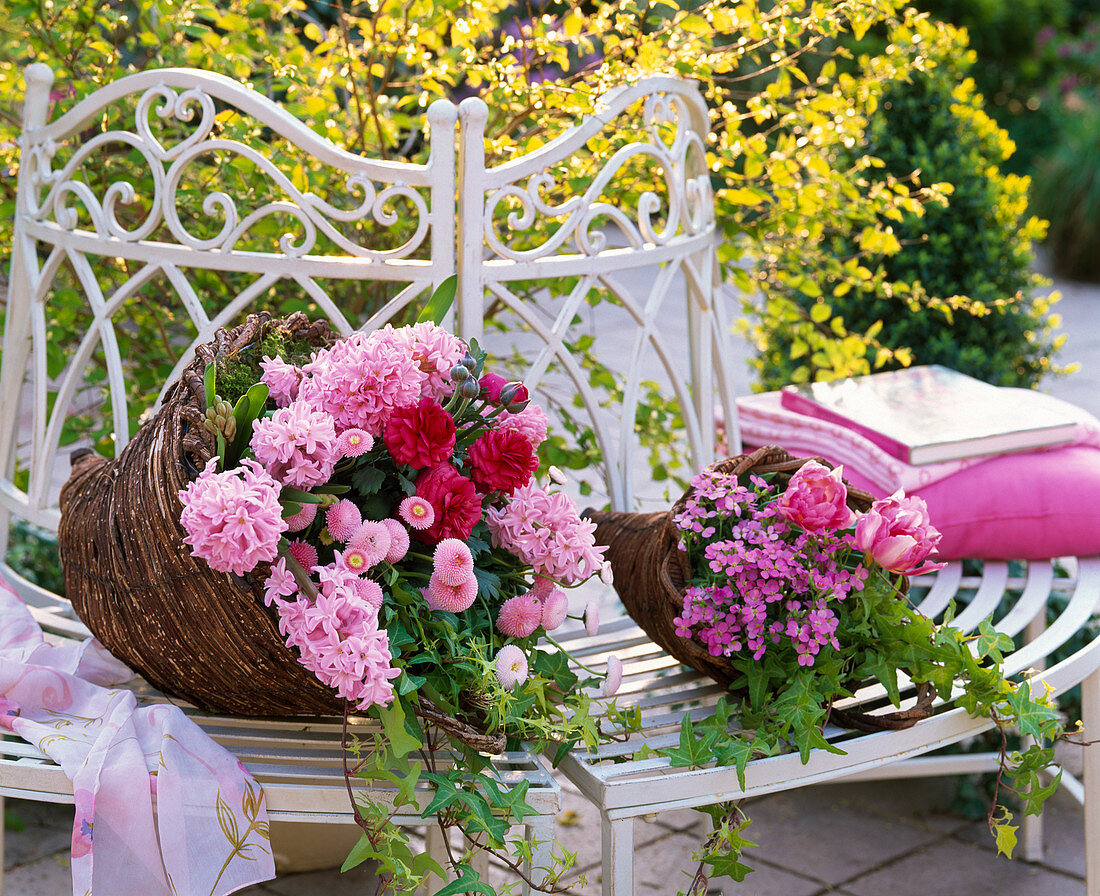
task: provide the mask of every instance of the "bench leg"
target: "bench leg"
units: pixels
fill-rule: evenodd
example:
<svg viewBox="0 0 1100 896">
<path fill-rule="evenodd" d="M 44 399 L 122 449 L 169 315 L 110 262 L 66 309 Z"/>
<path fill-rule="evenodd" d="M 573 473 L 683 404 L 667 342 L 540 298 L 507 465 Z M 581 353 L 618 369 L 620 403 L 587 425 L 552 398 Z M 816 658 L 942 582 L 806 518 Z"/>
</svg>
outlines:
<svg viewBox="0 0 1100 896">
<path fill-rule="evenodd" d="M 1084 807 L 1086 868 L 1086 896 L 1100 896 L 1100 750 L 1095 746 L 1084 748 Z M 1100 735 L 1100 672 L 1095 672 L 1082 682 L 1082 711 L 1085 741 L 1096 740 Z"/>
<path fill-rule="evenodd" d="M 602 812 L 602 896 L 633 896 L 634 818 L 626 818 L 612 819 Z"/>
<path fill-rule="evenodd" d="M 5 808 L 4 797 L 0 794 L 0 896 L 2 896 L 3 889 L 4 867 L 4 846 L 5 828 L 3 824 Z"/>
<path fill-rule="evenodd" d="M 1021 858 L 1029 862 L 1037 863 L 1043 861 L 1044 855 L 1043 830 L 1043 816 L 1039 815 L 1023 815 L 1021 822 Z M 1046 611 L 1045 607 L 1031 620 L 1026 629 L 1026 636 L 1029 642 L 1039 638 L 1045 629 L 1046 623 Z M 1021 747 L 1025 750 L 1035 743 L 1035 738 L 1023 737 Z M 1045 663 L 1041 662 L 1034 666 L 1038 671 L 1045 667 Z"/>
<path fill-rule="evenodd" d="M 527 875 L 536 885 L 542 883 L 546 873 L 551 865 L 551 857 L 553 845 L 554 825 L 554 816 L 540 816 L 532 819 L 525 826 L 526 838 L 533 844 L 531 861 L 525 864 L 524 870 Z M 532 888 L 524 881 L 521 891 L 522 896 L 532 896 Z"/>
</svg>

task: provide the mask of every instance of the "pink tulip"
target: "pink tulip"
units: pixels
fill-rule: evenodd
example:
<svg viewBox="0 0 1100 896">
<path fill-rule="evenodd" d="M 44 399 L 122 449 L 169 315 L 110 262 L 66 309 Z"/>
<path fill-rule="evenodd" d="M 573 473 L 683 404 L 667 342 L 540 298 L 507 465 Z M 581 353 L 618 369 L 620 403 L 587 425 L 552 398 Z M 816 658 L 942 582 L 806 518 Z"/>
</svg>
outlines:
<svg viewBox="0 0 1100 896">
<path fill-rule="evenodd" d="M 905 497 L 901 490 L 892 496 L 876 501 L 868 512 L 859 518 L 855 531 L 856 547 L 868 554 L 882 567 L 893 572 L 917 575 L 943 568 L 944 563 L 925 563 L 926 559 L 935 549 L 942 535 L 930 524 L 926 504 L 919 496 Z"/>
<path fill-rule="evenodd" d="M 847 528 L 855 522 L 856 514 L 846 505 L 847 489 L 841 478 L 842 466 L 832 470 L 815 461 L 808 461 L 792 475 L 786 490 L 779 500 L 777 506 L 780 515 L 810 532 Z"/>
</svg>

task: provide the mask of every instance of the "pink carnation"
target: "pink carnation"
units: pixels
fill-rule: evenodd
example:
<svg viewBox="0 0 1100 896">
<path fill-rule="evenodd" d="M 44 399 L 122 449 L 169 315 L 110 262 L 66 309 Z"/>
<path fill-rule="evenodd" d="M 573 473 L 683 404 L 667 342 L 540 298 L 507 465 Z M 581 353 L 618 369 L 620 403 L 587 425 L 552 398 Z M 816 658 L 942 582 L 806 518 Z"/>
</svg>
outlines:
<svg viewBox="0 0 1100 896">
<path fill-rule="evenodd" d="M 347 543 L 356 534 L 363 522 L 361 514 L 357 506 L 351 501 L 347 499 L 341 499 L 329 507 L 326 513 L 326 525 L 330 534 L 334 540 Z"/>
<path fill-rule="evenodd" d="M 547 437 L 549 425 L 549 419 L 541 407 L 531 402 L 523 411 L 513 414 L 506 412 L 502 413 L 497 429 L 502 432 L 513 431 L 523 436 L 536 450 Z"/>
<path fill-rule="evenodd" d="M 280 485 L 254 461 L 246 460 L 241 467 L 221 473 L 216 472 L 217 458 L 212 458 L 202 473 L 178 494 L 184 506 L 180 522 L 189 534 L 183 541 L 190 546 L 194 555 L 203 559 L 216 571 L 242 575 L 258 565 L 275 559 L 279 541 L 286 528 L 278 498 Z"/>
<path fill-rule="evenodd" d="M 419 400 L 424 379 L 418 360 L 412 356 L 401 340 L 394 337 L 392 327 L 367 334 L 356 333 L 327 349 L 317 352 L 303 370 L 306 375 L 299 388 L 299 400 L 308 401 L 313 407 L 331 414 L 341 432 L 350 428 L 359 428 L 376 437 L 380 436 L 390 415 L 395 408 L 414 404 Z"/>
<path fill-rule="evenodd" d="M 516 638 L 527 638 L 539 627 L 542 619 L 543 611 L 542 604 L 529 592 L 511 598 L 505 601 L 499 610 L 496 622 L 497 629 L 507 637 Z"/>
<path fill-rule="evenodd" d="M 260 364 L 262 371 L 261 381 L 269 387 L 270 398 L 281 408 L 287 406 L 296 398 L 301 377 L 301 370 L 277 357 L 273 358 L 264 355 Z"/>
<path fill-rule="evenodd" d="M 457 586 L 450 586 L 440 580 L 437 575 L 433 574 L 429 581 L 427 600 L 432 608 L 454 613 L 462 612 L 470 607 L 476 598 L 478 592 L 476 579 L 472 577 L 464 581 Z"/>
<path fill-rule="evenodd" d="M 335 447 L 336 433 L 333 418 L 328 414 L 313 409 L 303 402 L 297 401 L 287 407 L 277 410 L 271 417 L 258 420 L 254 425 L 251 446 L 255 456 L 275 479 L 286 485 L 305 489 L 327 482 L 339 457 Z"/>
<path fill-rule="evenodd" d="M 350 546 L 363 551 L 369 561 L 368 568 L 374 567 L 386 557 L 391 545 L 392 537 L 389 529 L 384 523 L 377 521 L 365 521 L 359 525 L 350 540 Z"/>
<path fill-rule="evenodd" d="M 408 531 L 397 519 L 388 518 L 381 521 L 386 527 L 391 537 L 390 547 L 383 559 L 388 563 L 393 564 L 398 562 L 405 557 L 410 547 L 410 539 Z"/>
<path fill-rule="evenodd" d="M 307 528 L 312 524 L 316 517 L 318 508 L 318 504 L 306 503 L 302 503 L 300 511 L 286 518 L 287 526 L 287 530 L 293 532 L 302 530 Z"/>
<path fill-rule="evenodd" d="M 453 587 L 457 587 L 472 577 L 474 567 L 472 554 L 468 546 L 458 539 L 448 538 L 438 543 L 434 552 L 433 559 L 434 573 L 444 583 Z"/>
<path fill-rule="evenodd" d="M 507 549 L 539 574 L 569 585 L 576 584 L 599 572 L 602 567 L 604 547 L 596 547 L 594 540 L 595 524 L 580 518 L 575 505 L 568 496 L 559 492 L 549 493 L 530 483 L 518 490 L 504 507 L 487 509 L 486 520 L 495 545 Z"/>
</svg>

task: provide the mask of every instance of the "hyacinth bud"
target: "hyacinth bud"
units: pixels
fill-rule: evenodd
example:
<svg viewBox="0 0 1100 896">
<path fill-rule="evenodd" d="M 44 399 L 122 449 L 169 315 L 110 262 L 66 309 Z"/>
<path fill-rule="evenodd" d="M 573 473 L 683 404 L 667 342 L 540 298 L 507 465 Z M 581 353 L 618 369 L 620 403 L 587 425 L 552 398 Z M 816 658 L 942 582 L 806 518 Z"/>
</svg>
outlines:
<svg viewBox="0 0 1100 896">
<path fill-rule="evenodd" d="M 223 434 L 227 440 L 233 440 L 236 434 L 236 422 L 234 417 L 231 414 L 224 422 L 221 428 Z"/>
<path fill-rule="evenodd" d="M 450 370 L 450 378 L 457 383 L 463 382 L 471 376 L 470 371 L 462 364 L 457 364 Z"/>
<path fill-rule="evenodd" d="M 461 383 L 459 390 L 462 397 L 471 400 L 476 399 L 480 393 L 480 385 L 477 380 L 470 378 Z"/>
</svg>

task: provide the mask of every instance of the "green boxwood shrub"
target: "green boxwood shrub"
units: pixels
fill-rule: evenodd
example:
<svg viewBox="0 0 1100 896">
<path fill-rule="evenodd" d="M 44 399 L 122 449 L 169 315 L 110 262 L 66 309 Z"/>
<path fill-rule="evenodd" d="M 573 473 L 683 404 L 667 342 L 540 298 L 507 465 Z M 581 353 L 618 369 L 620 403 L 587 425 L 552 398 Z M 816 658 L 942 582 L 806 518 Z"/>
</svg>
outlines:
<svg viewBox="0 0 1100 896">
<path fill-rule="evenodd" d="M 835 253 L 878 270 L 886 280 L 911 284 L 911 290 L 879 288 L 873 283 L 826 297 L 795 292 L 797 305 L 822 325 L 839 317 L 851 332 L 875 331 L 880 346 L 893 351 L 868 350 L 868 367 L 896 367 L 908 363 L 939 363 L 999 385 L 1034 385 L 1051 367 L 1050 355 L 1058 348 L 1047 314 L 1051 300 L 1032 296 L 1039 281 L 1031 272 L 1032 242 L 1043 237 L 1045 223 L 1027 215 L 1028 178 L 1003 173 L 1000 167 L 1014 149 L 1008 137 L 982 109 L 982 100 L 964 74 L 973 60 L 962 32 L 945 25 L 933 46 L 920 45 L 938 64 L 888 88 L 867 126 L 867 145 L 858 149 L 882 160 L 886 175 L 923 184 L 944 182 L 953 186 L 945 205 L 927 204 L 921 217 L 905 214 L 882 231 L 845 234 L 834 241 Z M 828 358 L 806 351 L 804 341 L 781 329 L 772 332 L 758 359 L 763 386 L 774 389 L 785 382 L 834 377 L 836 373 Z"/>
</svg>

